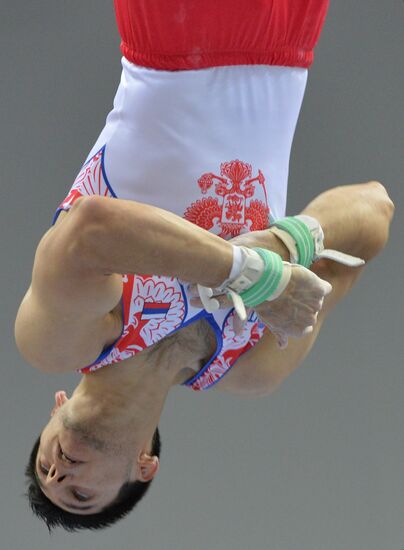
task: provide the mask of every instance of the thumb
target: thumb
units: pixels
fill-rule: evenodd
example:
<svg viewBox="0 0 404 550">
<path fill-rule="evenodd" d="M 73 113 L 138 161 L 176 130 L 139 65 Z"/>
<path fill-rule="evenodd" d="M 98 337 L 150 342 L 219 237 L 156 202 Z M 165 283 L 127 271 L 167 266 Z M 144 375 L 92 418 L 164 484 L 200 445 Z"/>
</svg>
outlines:
<svg viewBox="0 0 404 550">
<path fill-rule="evenodd" d="M 288 344 L 288 339 L 287 335 L 281 332 L 276 332 L 274 334 L 277 340 L 277 344 L 280 349 L 283 350 L 287 348 Z"/>
</svg>

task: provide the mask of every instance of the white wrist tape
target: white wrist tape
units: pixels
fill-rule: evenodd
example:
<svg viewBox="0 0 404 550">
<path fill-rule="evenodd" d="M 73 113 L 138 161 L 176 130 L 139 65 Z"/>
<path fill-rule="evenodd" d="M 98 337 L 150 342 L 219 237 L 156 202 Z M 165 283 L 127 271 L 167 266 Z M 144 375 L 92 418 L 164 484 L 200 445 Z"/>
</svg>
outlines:
<svg viewBox="0 0 404 550">
<path fill-rule="evenodd" d="M 232 244 L 233 252 L 233 262 L 231 271 L 229 277 L 230 280 L 236 279 L 241 273 L 243 268 L 244 262 L 244 258 L 243 253 L 241 247 L 233 245 Z"/>
<path fill-rule="evenodd" d="M 289 282 L 291 275 L 291 265 L 287 262 L 283 262 L 279 254 L 263 249 L 251 249 L 244 247 L 240 247 L 242 258 L 242 272 L 234 279 L 228 278 L 219 288 L 213 289 L 198 285 L 199 296 L 207 312 L 214 313 L 220 306 L 219 302 L 213 295 L 226 293 L 231 299 L 238 315 L 243 322 L 247 317 L 246 307 L 254 307 L 264 302 L 276 299 L 285 289 Z"/>
<path fill-rule="evenodd" d="M 233 264 L 231 272 L 228 279 L 225 280 L 220 286 L 215 289 L 216 294 L 224 292 L 230 286 L 235 291 L 239 293 L 249 288 L 259 280 L 264 270 L 264 261 L 258 253 L 253 249 L 242 246 L 233 246 Z"/>
</svg>

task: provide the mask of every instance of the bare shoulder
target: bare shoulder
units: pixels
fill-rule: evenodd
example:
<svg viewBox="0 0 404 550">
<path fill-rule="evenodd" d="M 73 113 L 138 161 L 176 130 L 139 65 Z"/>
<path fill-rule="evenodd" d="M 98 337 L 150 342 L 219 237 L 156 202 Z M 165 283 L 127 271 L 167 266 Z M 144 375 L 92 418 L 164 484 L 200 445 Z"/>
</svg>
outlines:
<svg viewBox="0 0 404 550">
<path fill-rule="evenodd" d="M 276 358 L 271 358 L 276 348 L 276 341 L 269 331 L 266 331 L 260 341 L 241 356 L 236 362 L 229 372 L 214 386 L 216 390 L 247 397 L 255 397 L 271 393 L 277 385 L 275 362 Z"/>
<path fill-rule="evenodd" d="M 77 208 L 72 208 L 70 213 L 62 212 L 55 225 L 47 231 L 39 243 L 35 256 L 31 284 L 18 310 L 15 325 L 15 337 L 18 349 L 26 360 L 35 367 L 46 372 L 64 372 L 73 371 L 90 363 L 97 358 L 104 347 L 119 336 L 121 324 L 117 311 L 122 292 L 122 276 L 117 274 L 104 275 L 93 270 L 80 256 L 80 249 L 75 236 L 80 229 L 77 214 Z"/>
<path fill-rule="evenodd" d="M 279 349 L 275 336 L 267 329 L 259 342 L 239 358 L 227 375 L 215 386 L 218 390 L 248 397 L 258 397 L 272 394 L 303 361 L 314 344 L 324 320 L 320 318 L 312 333 L 300 339 L 290 339 L 287 349 Z"/>
</svg>

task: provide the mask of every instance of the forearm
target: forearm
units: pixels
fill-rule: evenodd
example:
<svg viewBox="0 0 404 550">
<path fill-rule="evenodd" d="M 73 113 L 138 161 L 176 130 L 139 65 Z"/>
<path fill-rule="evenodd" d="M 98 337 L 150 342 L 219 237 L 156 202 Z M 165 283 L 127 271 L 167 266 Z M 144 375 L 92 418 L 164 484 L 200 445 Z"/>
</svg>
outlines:
<svg viewBox="0 0 404 550">
<path fill-rule="evenodd" d="M 367 183 L 348 185 L 336 187 L 322 193 L 309 203 L 302 213 L 316 218 L 322 226 L 324 233 L 324 247 L 336 250 L 360 257 L 368 261 L 374 257 L 383 247 L 387 241 L 390 223 L 394 212 L 394 206 L 385 189 L 380 183 L 372 181 Z"/>
<path fill-rule="evenodd" d="M 81 250 L 93 268 L 106 273 L 132 273 L 174 276 L 187 281 L 209 286 L 218 286 L 228 277 L 232 266 L 232 247 L 228 242 L 172 213 L 156 207 L 127 200 L 113 199 L 102 197 L 92 197 L 83 200 L 77 205 L 76 213 L 81 229 Z"/>
<path fill-rule="evenodd" d="M 232 247 L 230 243 L 166 210 L 133 201 L 100 197 L 92 197 L 81 201 L 76 210 L 79 215 L 84 255 L 94 268 L 105 273 L 132 273 L 174 276 L 192 283 L 197 283 L 210 287 L 219 286 L 229 275 L 232 265 Z M 315 198 L 302 212 L 318 219 L 325 233 L 325 246 L 368 259 L 374 255 L 386 240 L 385 232 L 388 225 L 385 219 L 391 217 L 392 204 L 383 187 L 373 182 L 334 188 Z M 278 253 L 285 260 L 289 260 L 289 251 L 271 231 L 263 230 L 235 237 L 231 243 L 253 247 L 263 247 Z M 373 195 L 377 195 L 379 200 L 373 201 Z"/>
<path fill-rule="evenodd" d="M 340 251 L 368 260 L 377 254 L 387 241 L 389 226 L 394 209 L 393 205 L 382 185 L 376 182 L 348 185 L 333 188 L 324 192 L 311 201 L 300 213 L 313 217 L 318 220 L 324 232 L 324 247 Z M 281 255 L 284 260 L 289 261 L 289 252 L 283 243 L 270 231 L 264 230 L 242 235 L 231 240 L 232 243 L 251 247 L 256 246 L 272 250 Z"/>
<path fill-rule="evenodd" d="M 315 342 L 323 322 L 335 305 L 344 298 L 362 273 L 364 267 L 357 268 L 347 267 L 328 260 L 323 260 L 314 264 L 311 269 L 332 285 L 332 291 L 325 299 L 313 331 L 300 339 L 291 339 L 286 350 L 282 350 L 277 347 L 274 334 L 266 332 L 260 342 L 243 355 L 218 387 L 235 393 L 254 396 L 270 394 L 284 382 L 301 364 Z M 329 190 L 317 197 L 304 209 L 303 213 L 315 217 L 321 224 L 324 230 L 326 247 L 340 250 L 363 257 L 368 261 L 381 251 L 387 241 L 390 223 L 394 212 L 394 206 L 383 186 L 374 182 L 340 187 Z M 268 231 L 259 233 L 260 246 L 265 246 L 265 235 Z M 234 239 L 252 238 L 252 234 Z M 274 234 L 267 242 L 272 246 Z M 244 242 L 245 246 L 255 246 L 251 243 Z"/>
</svg>

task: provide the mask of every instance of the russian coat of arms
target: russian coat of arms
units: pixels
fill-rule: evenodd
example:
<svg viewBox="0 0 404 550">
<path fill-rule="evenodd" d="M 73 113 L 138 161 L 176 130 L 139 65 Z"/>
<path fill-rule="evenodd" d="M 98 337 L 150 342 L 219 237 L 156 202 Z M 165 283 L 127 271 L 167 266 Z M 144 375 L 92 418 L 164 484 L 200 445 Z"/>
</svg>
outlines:
<svg viewBox="0 0 404 550">
<path fill-rule="evenodd" d="M 217 196 L 210 196 L 199 200 L 191 204 L 184 213 L 184 218 L 207 230 L 211 230 L 223 238 L 233 238 L 242 232 L 266 229 L 269 224 L 269 209 L 265 185 L 265 178 L 260 169 L 256 177 L 252 177 L 252 166 L 237 159 L 229 162 L 225 162 L 220 165 L 220 176 L 210 173 L 203 174 L 198 180 L 198 185 L 204 195 L 214 186 L 214 191 Z M 265 202 L 254 198 L 257 183 L 263 190 Z"/>
</svg>

